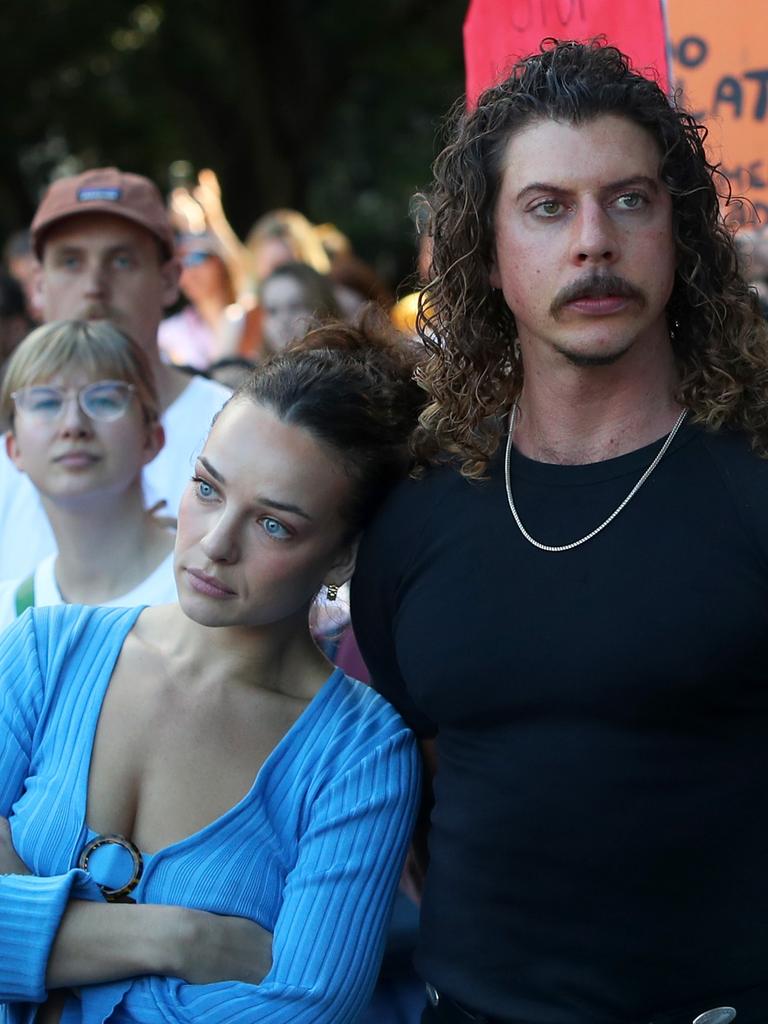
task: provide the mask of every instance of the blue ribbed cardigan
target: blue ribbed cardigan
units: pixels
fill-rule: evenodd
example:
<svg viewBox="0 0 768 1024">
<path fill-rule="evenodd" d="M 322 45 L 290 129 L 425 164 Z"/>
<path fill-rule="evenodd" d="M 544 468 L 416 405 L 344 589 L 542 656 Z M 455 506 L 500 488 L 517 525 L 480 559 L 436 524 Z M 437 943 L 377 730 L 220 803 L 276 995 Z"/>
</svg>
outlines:
<svg viewBox="0 0 768 1024">
<path fill-rule="evenodd" d="M 390 705 L 370 689 L 336 670 L 264 763 L 248 793 L 239 803 L 199 832 L 155 853 L 133 895 L 138 902 L 183 905 L 223 914 L 249 917 L 273 932 L 273 967 L 260 985 L 227 982 L 195 986 L 173 978 L 153 976 L 82 988 L 75 1018 L 86 1024 L 147 1022 L 219 1024 L 341 1022 L 355 1021 L 375 982 L 387 921 L 413 822 L 419 789 L 419 768 L 414 739 Z M 73 867 L 86 838 L 86 802 L 91 754 L 99 713 L 119 651 L 140 610 L 65 606 L 28 611 L 0 637 L 0 814 L 10 817 L 15 847 L 34 875 L 0 877 L 0 1018 L 14 1024 L 28 1024 L 45 995 L 44 979 L 49 950 L 69 898 L 101 899 L 89 874 Z"/>
</svg>

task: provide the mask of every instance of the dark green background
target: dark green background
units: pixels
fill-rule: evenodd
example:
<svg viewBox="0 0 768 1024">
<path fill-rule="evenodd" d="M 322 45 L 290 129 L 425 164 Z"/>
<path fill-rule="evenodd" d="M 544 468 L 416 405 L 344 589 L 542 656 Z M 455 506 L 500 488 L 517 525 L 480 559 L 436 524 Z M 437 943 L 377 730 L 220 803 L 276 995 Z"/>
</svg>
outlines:
<svg viewBox="0 0 768 1024">
<path fill-rule="evenodd" d="M 53 171 L 110 164 L 147 174 L 167 189 L 169 163 L 186 158 L 197 167 L 213 166 L 222 180 L 225 208 L 241 237 L 260 214 L 278 205 L 299 208 L 316 222 L 332 221 L 350 235 L 359 253 L 395 284 L 413 270 L 413 236 L 408 214 L 409 196 L 428 181 L 439 121 L 464 87 L 460 32 L 467 0 L 271 0 L 168 0 L 140 5 L 111 0 L 4 0 L 0 17 L 0 81 L 2 88 L 0 147 L 0 238 L 28 223 L 37 200 Z"/>
</svg>

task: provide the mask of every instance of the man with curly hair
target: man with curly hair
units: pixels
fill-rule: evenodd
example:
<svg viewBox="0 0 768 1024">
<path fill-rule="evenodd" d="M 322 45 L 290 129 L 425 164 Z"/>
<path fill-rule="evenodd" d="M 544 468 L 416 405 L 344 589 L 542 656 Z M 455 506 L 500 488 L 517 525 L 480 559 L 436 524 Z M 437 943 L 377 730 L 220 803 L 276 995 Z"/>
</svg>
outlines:
<svg viewBox="0 0 768 1024">
<path fill-rule="evenodd" d="M 720 217 L 717 170 L 706 160 L 702 128 L 609 45 L 550 42 L 479 99 L 476 109 L 455 115 L 448 144 L 436 161 L 431 203 L 434 258 L 419 321 L 428 356 L 420 377 L 430 399 L 414 442 L 422 474 L 398 487 L 362 544 L 352 598 L 355 630 L 375 683 L 423 737 L 434 738 L 438 765 L 417 965 L 428 985 L 424 1022 L 514 1022 L 518 1024 L 692 1024 L 756 1024 L 768 1020 L 768 529 L 768 341 L 755 296 L 738 273 L 732 240 Z"/>
</svg>

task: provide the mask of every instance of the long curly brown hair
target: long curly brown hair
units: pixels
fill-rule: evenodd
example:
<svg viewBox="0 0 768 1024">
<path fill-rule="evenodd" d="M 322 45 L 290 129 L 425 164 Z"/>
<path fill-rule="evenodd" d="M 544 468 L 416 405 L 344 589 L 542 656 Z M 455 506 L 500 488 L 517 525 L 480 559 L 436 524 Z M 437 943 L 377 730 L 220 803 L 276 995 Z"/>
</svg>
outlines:
<svg viewBox="0 0 768 1024">
<path fill-rule="evenodd" d="M 678 256 L 676 277 L 667 313 L 679 375 L 677 399 L 690 410 L 692 420 L 713 429 L 738 427 L 750 434 L 755 451 L 768 456 L 768 334 L 755 296 L 739 273 L 733 239 L 720 214 L 719 197 L 732 202 L 729 183 L 707 159 L 704 148 L 706 129 L 666 97 L 657 83 L 633 71 L 623 53 L 599 40 L 586 44 L 545 40 L 540 53 L 518 62 L 505 82 L 484 92 L 472 112 L 457 104 L 448 120 L 449 141 L 434 163 L 434 185 L 428 197 L 434 246 L 431 279 L 421 296 L 417 327 L 429 354 L 418 376 L 429 397 L 412 442 L 421 465 L 449 456 L 457 458 L 466 477 L 482 477 L 504 431 L 504 415 L 522 388 L 523 368 L 517 352 L 515 320 L 502 295 L 488 283 L 494 255 L 493 219 L 509 137 L 524 127 L 545 117 L 575 125 L 607 113 L 626 117 L 646 129 L 657 142 L 662 157 L 660 174 L 672 197 L 674 237 Z"/>
</svg>

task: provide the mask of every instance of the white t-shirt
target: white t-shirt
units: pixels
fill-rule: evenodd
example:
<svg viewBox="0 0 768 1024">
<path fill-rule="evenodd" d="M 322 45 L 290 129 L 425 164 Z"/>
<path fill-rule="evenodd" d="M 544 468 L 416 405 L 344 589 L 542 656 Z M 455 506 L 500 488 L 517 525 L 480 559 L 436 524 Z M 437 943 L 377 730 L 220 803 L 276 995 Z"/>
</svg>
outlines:
<svg viewBox="0 0 768 1024">
<path fill-rule="evenodd" d="M 147 508 L 164 499 L 166 503 L 160 514 L 176 515 L 182 493 L 190 477 L 195 457 L 207 436 L 213 417 L 232 393 L 229 389 L 218 383 L 195 375 L 179 397 L 170 405 L 161 418 L 165 431 L 165 445 L 158 455 L 144 470 L 144 491 Z M 45 557 L 56 550 L 55 540 L 36 489 L 27 476 L 17 470 L 3 449 L 0 453 L 0 580 L 25 579 Z"/>
<path fill-rule="evenodd" d="M 173 551 L 171 551 L 154 570 L 151 574 L 129 592 L 107 602 L 103 602 L 103 606 L 118 607 L 133 607 L 139 605 L 154 605 L 172 603 L 176 601 L 177 595 L 173 570 Z M 46 556 L 34 571 L 34 607 L 58 605 L 64 603 L 56 581 L 54 569 L 57 554 Z M 16 591 L 27 576 L 22 579 L 0 583 L 0 629 L 5 629 L 16 617 Z"/>
</svg>

